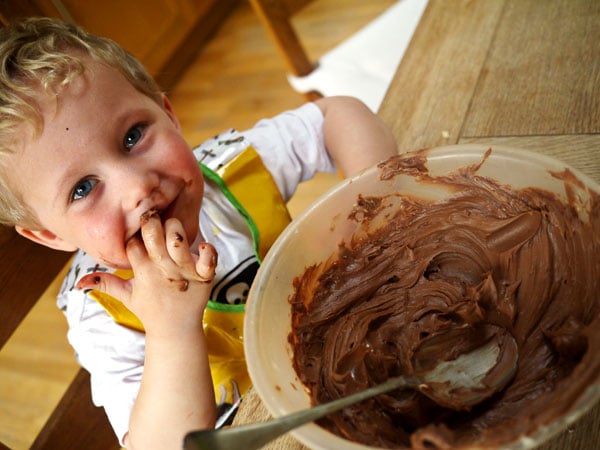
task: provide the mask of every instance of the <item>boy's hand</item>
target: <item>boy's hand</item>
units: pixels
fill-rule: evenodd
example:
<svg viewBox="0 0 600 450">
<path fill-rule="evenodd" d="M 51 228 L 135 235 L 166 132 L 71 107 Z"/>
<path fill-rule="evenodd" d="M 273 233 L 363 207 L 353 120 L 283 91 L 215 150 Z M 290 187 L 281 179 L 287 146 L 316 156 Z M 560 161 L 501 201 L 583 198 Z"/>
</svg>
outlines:
<svg viewBox="0 0 600 450">
<path fill-rule="evenodd" d="M 181 223 L 176 219 L 168 219 L 163 227 L 157 213 L 150 211 L 141 217 L 141 231 L 142 239 L 136 236 L 128 240 L 126 251 L 135 276 L 129 280 L 124 280 L 112 274 L 104 273 L 93 273 L 82 277 L 78 284 L 79 289 L 95 289 L 106 293 L 122 301 L 143 323 L 147 334 L 152 333 L 167 337 L 201 327 L 204 309 L 208 301 L 216 266 L 217 254 L 213 246 L 207 243 L 200 244 L 198 256 L 191 254 Z"/>
</svg>

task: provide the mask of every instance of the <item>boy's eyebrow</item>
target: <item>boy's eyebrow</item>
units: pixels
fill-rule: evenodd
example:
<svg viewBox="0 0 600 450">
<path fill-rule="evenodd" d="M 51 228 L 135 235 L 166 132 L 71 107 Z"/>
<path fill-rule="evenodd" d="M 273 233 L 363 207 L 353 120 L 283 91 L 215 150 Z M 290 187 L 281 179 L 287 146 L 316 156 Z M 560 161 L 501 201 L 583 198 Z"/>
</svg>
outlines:
<svg viewBox="0 0 600 450">
<path fill-rule="evenodd" d="M 52 197 L 51 204 L 54 206 L 58 204 L 65 204 L 69 199 L 68 194 L 69 196 L 73 187 L 70 185 L 75 177 L 75 168 L 67 163 L 68 164 L 61 165 L 59 169 L 57 169 L 57 175 L 55 179 L 55 183 L 56 189 Z M 65 191 L 68 191 L 66 199 L 60 197 L 65 197 Z"/>
</svg>

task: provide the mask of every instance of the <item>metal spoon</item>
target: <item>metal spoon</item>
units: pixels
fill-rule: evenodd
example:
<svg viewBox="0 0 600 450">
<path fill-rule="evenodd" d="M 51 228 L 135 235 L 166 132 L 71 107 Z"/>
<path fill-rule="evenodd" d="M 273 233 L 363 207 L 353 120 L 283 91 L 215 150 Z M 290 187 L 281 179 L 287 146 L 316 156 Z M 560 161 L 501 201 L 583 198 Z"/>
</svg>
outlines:
<svg viewBox="0 0 600 450">
<path fill-rule="evenodd" d="M 251 450 L 260 448 L 269 442 L 291 430 L 306 423 L 310 422 L 350 405 L 380 394 L 400 388 L 410 388 L 417 389 L 441 405 L 454 409 L 468 409 L 499 391 L 511 380 L 516 370 L 518 356 L 517 345 L 513 337 L 503 332 L 476 349 L 460 355 L 456 359 L 439 363 L 432 367 L 430 360 L 434 351 L 439 350 L 442 342 L 449 348 L 447 343 L 461 334 L 464 330 L 458 329 L 437 336 L 425 342 L 415 354 L 415 375 L 411 377 L 402 376 L 389 379 L 385 382 L 367 389 L 333 401 L 267 421 L 243 426 L 190 432 L 184 439 L 184 450 Z"/>
</svg>

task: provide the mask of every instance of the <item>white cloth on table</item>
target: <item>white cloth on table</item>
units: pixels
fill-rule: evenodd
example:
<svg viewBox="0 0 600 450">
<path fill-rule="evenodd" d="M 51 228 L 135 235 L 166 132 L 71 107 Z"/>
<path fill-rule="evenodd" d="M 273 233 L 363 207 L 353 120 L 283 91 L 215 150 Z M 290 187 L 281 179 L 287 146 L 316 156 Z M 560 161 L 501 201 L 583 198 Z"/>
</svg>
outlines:
<svg viewBox="0 0 600 450">
<path fill-rule="evenodd" d="M 377 112 L 387 89 L 407 48 L 418 23 L 427 4 L 427 0 L 399 0 L 396 4 L 389 8 L 385 12 L 349 38 L 320 58 L 316 69 L 308 75 L 299 77 L 288 74 L 288 81 L 296 91 L 303 93 L 315 90 L 326 96 L 341 95 L 350 95 L 361 99 L 373 112 Z"/>
</svg>

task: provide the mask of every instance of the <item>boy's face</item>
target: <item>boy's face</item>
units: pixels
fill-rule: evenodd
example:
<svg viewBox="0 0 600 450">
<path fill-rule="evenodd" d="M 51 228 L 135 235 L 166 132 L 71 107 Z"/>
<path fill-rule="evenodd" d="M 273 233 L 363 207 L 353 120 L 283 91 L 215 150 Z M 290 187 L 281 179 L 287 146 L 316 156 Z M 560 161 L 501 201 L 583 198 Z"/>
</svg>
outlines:
<svg viewBox="0 0 600 450">
<path fill-rule="evenodd" d="M 126 242 L 140 230 L 140 216 L 150 208 L 158 209 L 163 221 L 173 216 L 181 221 L 191 244 L 198 233 L 198 216 L 204 188 L 202 173 L 189 147 L 181 136 L 179 124 L 166 97 L 163 108 L 151 99 L 139 92 L 115 69 L 87 59 L 86 71 L 56 96 L 47 96 L 40 103 L 44 124 L 41 134 L 35 135 L 24 126 L 24 147 L 14 157 L 11 185 L 16 187 L 25 202 L 37 215 L 44 230 L 18 230 L 27 237 L 50 247 L 66 250 L 80 248 L 111 267 L 129 268 L 125 250 Z"/>
</svg>

